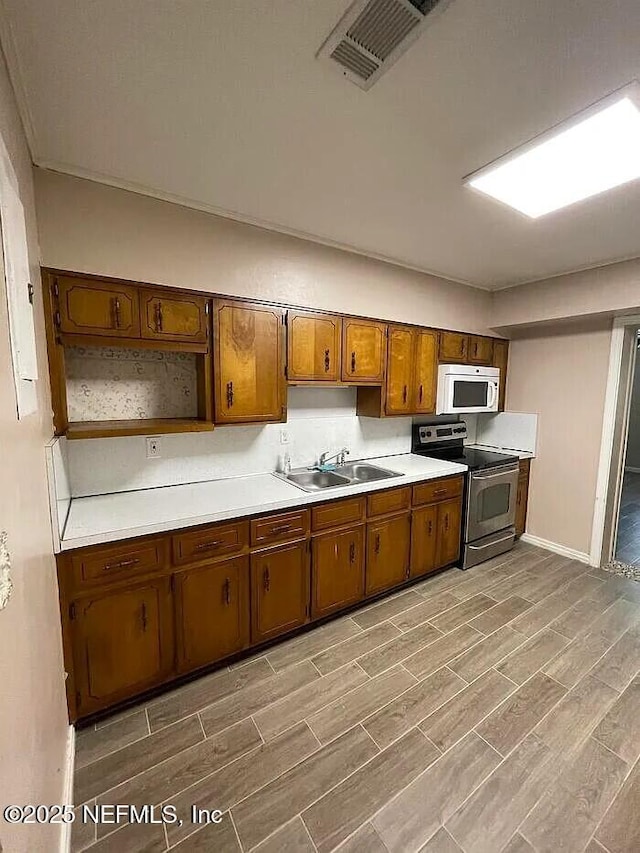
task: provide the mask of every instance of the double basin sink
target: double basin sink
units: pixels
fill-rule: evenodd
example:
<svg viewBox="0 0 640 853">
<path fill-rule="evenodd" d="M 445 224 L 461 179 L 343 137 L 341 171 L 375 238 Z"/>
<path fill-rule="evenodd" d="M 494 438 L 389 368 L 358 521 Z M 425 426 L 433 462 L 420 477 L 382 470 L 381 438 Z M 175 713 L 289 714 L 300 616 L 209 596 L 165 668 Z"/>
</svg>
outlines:
<svg viewBox="0 0 640 853">
<path fill-rule="evenodd" d="M 374 465 L 362 462 L 355 462 L 334 467 L 329 470 L 314 468 L 295 469 L 288 473 L 279 473 L 275 475 L 307 492 L 314 492 L 323 490 L 384 480 L 404 475 Z"/>
</svg>

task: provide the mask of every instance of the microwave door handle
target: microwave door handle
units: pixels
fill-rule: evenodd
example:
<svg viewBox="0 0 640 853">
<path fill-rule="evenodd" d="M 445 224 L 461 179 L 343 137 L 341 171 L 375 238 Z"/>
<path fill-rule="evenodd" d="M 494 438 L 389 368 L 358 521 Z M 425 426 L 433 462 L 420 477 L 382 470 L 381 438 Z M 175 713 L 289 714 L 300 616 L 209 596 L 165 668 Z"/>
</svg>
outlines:
<svg viewBox="0 0 640 853">
<path fill-rule="evenodd" d="M 491 399 L 488 405 L 492 410 L 496 403 L 497 403 L 499 394 L 498 387 L 499 386 L 493 381 L 488 384 L 491 390 Z"/>
</svg>

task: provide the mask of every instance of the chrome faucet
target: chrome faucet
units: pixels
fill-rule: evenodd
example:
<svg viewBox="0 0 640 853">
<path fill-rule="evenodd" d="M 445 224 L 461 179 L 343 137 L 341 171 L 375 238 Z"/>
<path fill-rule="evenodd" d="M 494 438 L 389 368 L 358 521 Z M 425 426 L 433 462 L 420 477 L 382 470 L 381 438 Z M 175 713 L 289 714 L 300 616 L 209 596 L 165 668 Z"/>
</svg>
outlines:
<svg viewBox="0 0 640 853">
<path fill-rule="evenodd" d="M 337 465 L 344 465 L 346 460 L 346 456 L 350 454 L 349 448 L 344 447 L 339 451 L 330 455 L 328 451 L 322 453 L 319 458 L 318 466 L 321 467 L 325 465 L 335 457 Z"/>
</svg>

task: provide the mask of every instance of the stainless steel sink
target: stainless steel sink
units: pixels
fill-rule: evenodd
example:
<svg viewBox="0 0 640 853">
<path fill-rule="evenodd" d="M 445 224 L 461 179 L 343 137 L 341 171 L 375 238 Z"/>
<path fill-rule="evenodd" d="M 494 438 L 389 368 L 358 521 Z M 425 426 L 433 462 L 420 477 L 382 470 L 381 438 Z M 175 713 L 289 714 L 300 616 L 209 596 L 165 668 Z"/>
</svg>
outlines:
<svg viewBox="0 0 640 853">
<path fill-rule="evenodd" d="M 333 472 L 333 471 L 305 470 L 301 471 L 294 471 L 286 475 L 282 475 L 282 478 L 287 480 L 307 491 L 316 491 L 350 484 L 350 479 Z"/>
<path fill-rule="evenodd" d="M 404 475 L 371 464 L 355 462 L 339 466 L 334 469 L 326 471 L 310 468 L 296 469 L 287 474 L 281 473 L 274 474 L 279 478 L 291 483 L 304 491 L 312 492 L 383 480 Z"/>
<path fill-rule="evenodd" d="M 340 475 L 348 477 L 349 479 L 358 483 L 363 483 L 387 479 L 392 477 L 403 476 L 395 472 L 390 471 L 371 464 L 354 462 L 340 466 L 335 469 Z"/>
</svg>

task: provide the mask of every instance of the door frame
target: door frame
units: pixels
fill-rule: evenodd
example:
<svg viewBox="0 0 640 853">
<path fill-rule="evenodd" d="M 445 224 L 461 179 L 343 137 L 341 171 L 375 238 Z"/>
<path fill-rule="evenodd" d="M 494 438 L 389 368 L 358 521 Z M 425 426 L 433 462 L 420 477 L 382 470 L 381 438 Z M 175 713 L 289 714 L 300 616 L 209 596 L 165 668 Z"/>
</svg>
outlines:
<svg viewBox="0 0 640 853">
<path fill-rule="evenodd" d="M 631 393 L 635 370 L 635 357 L 640 320 L 640 314 L 616 317 L 613 321 L 601 443 L 590 550 L 590 564 L 594 566 L 606 565 L 614 558 L 617 534 L 617 524 L 621 494 L 621 488 L 627 445 Z"/>
</svg>

